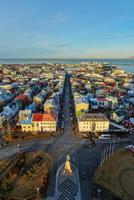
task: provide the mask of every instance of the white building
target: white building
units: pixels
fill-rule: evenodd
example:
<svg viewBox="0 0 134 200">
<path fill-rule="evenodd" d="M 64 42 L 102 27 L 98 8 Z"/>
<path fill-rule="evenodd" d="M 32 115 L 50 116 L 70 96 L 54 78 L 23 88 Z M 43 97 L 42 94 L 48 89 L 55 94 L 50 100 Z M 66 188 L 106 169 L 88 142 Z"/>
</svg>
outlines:
<svg viewBox="0 0 134 200">
<path fill-rule="evenodd" d="M 50 113 L 43 113 L 45 114 L 39 113 L 34 113 L 31 120 L 29 119 L 24 119 L 21 123 L 21 127 L 23 132 L 56 132 L 57 123 L 54 116 Z"/>
<path fill-rule="evenodd" d="M 32 117 L 32 121 L 33 131 L 42 132 L 42 131 L 47 132 L 55 132 L 56 130 L 57 123 L 55 119 L 52 115 L 53 114 L 47 113 L 42 114 L 40 113 L 35 113 L 37 114 L 33 114 Z"/>
<path fill-rule="evenodd" d="M 109 120 L 102 114 L 97 114 L 87 113 L 83 113 L 79 116 L 78 121 L 78 126 L 79 132 L 99 132 L 108 131 L 109 129 Z"/>
</svg>

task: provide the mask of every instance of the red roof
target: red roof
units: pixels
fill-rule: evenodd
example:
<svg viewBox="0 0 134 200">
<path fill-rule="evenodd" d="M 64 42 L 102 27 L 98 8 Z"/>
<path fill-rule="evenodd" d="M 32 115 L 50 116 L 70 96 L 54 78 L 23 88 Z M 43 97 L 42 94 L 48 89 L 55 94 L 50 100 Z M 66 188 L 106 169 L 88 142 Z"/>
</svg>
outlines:
<svg viewBox="0 0 134 200">
<path fill-rule="evenodd" d="M 43 121 L 43 114 L 41 113 L 34 113 L 32 116 L 32 121 Z"/>
<path fill-rule="evenodd" d="M 32 121 L 38 121 L 36 122 L 43 121 L 55 121 L 55 118 L 51 115 L 53 114 L 45 113 L 46 114 L 38 113 L 34 113 L 32 116 Z"/>
<path fill-rule="evenodd" d="M 16 96 L 16 99 L 25 101 L 26 103 L 28 101 L 28 97 L 26 95 L 22 94 L 23 95 L 19 94 L 21 95 Z"/>
<path fill-rule="evenodd" d="M 97 98 L 97 101 L 107 101 L 106 98 Z"/>
<path fill-rule="evenodd" d="M 43 121 L 55 121 L 54 116 L 53 118 L 52 114 L 46 113 L 44 114 L 43 115 Z"/>
</svg>

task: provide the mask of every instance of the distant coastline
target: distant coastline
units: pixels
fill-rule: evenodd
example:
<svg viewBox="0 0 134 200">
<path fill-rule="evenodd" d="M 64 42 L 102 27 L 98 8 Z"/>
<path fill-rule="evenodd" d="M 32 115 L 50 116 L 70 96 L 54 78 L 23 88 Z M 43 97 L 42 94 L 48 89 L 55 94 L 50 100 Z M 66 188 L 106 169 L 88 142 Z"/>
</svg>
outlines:
<svg viewBox="0 0 134 200">
<path fill-rule="evenodd" d="M 116 65 L 118 68 L 123 69 L 128 72 L 130 72 L 134 73 L 134 59 L 127 58 L 127 59 L 114 58 L 114 59 L 103 59 L 96 58 L 98 59 L 80 58 L 81 59 L 75 58 L 43 58 L 23 58 L 17 59 L 19 58 L 13 59 L 14 58 L 10 59 L 9 58 L 7 59 L 0 59 L 0 64 L 39 64 L 48 63 L 52 63 L 59 64 L 57 63 L 64 64 L 77 64 L 83 62 L 107 62 L 113 65 Z"/>
<path fill-rule="evenodd" d="M 132 56 L 127 59 L 134 60 L 134 56 Z"/>
</svg>

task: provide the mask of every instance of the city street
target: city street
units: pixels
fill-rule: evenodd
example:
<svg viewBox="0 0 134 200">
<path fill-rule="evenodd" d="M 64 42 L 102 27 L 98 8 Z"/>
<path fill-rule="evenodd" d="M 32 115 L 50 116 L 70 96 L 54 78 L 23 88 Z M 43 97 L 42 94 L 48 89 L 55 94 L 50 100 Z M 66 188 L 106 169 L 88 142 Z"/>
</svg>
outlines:
<svg viewBox="0 0 134 200">
<path fill-rule="evenodd" d="M 91 200 L 91 183 L 92 177 L 97 166 L 100 164 L 101 156 L 103 148 L 109 144 L 109 141 L 100 140 L 96 141 L 97 145 L 93 147 L 89 147 L 90 143 L 88 139 L 83 139 L 79 138 L 72 133 L 72 124 L 70 114 L 70 88 L 68 83 L 67 81 L 66 86 L 64 104 L 63 110 L 64 118 L 64 132 L 63 134 L 53 138 L 47 139 L 39 139 L 32 141 L 22 142 L 18 144 L 11 144 L 6 147 L 5 148 L 0 150 L 0 159 L 6 158 L 20 152 L 32 151 L 38 149 L 44 150 L 46 152 L 51 156 L 52 160 L 52 168 L 50 172 L 50 175 L 47 195 L 50 196 L 54 196 L 55 190 L 55 188 L 56 172 L 61 163 L 65 162 L 66 156 L 68 153 L 70 156 L 72 161 L 78 169 L 80 177 L 81 192 L 82 196 L 82 200 Z M 125 139 L 117 139 L 112 141 L 116 143 L 114 147 L 116 149 L 121 147 L 125 145 L 130 140 L 127 138 Z"/>
<path fill-rule="evenodd" d="M 17 1 L 0 1 L 0 73 L 0 200 L 98 200 L 134 200 L 134 102 L 134 28 L 133 24 L 134 18 L 134 0 L 127 1 L 96 1 L 83 0 L 73 1 L 60 0 L 56 1 L 45 0 Z"/>
</svg>

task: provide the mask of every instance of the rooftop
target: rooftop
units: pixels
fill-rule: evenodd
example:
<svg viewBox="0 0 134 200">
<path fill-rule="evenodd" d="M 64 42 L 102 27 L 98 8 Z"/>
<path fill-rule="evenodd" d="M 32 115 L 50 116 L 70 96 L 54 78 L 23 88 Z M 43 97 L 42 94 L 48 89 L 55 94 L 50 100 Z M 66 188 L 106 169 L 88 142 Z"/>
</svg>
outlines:
<svg viewBox="0 0 134 200">
<path fill-rule="evenodd" d="M 55 121 L 54 116 L 53 118 L 52 114 L 46 113 L 44 114 L 43 115 L 43 121 Z"/>
<path fill-rule="evenodd" d="M 109 121 L 106 117 L 106 116 L 101 113 L 97 114 L 91 113 L 82 113 L 79 117 L 79 121 Z"/>
<path fill-rule="evenodd" d="M 22 126 L 23 125 L 27 125 L 31 124 L 31 119 L 25 119 L 21 121 Z"/>
<path fill-rule="evenodd" d="M 55 119 L 51 113 L 42 113 L 44 114 L 40 113 L 34 113 L 32 116 L 32 121 L 38 122 L 39 121 L 55 121 Z"/>
<path fill-rule="evenodd" d="M 74 98 L 75 104 L 78 104 L 83 103 L 88 104 L 88 100 L 83 97 L 84 98 L 80 97 L 76 97 Z"/>
<path fill-rule="evenodd" d="M 105 98 L 99 97 L 98 96 L 97 101 L 107 101 L 107 99 Z"/>
<path fill-rule="evenodd" d="M 32 121 L 42 121 L 43 119 L 43 114 L 41 113 L 34 113 L 32 116 Z"/>
</svg>

